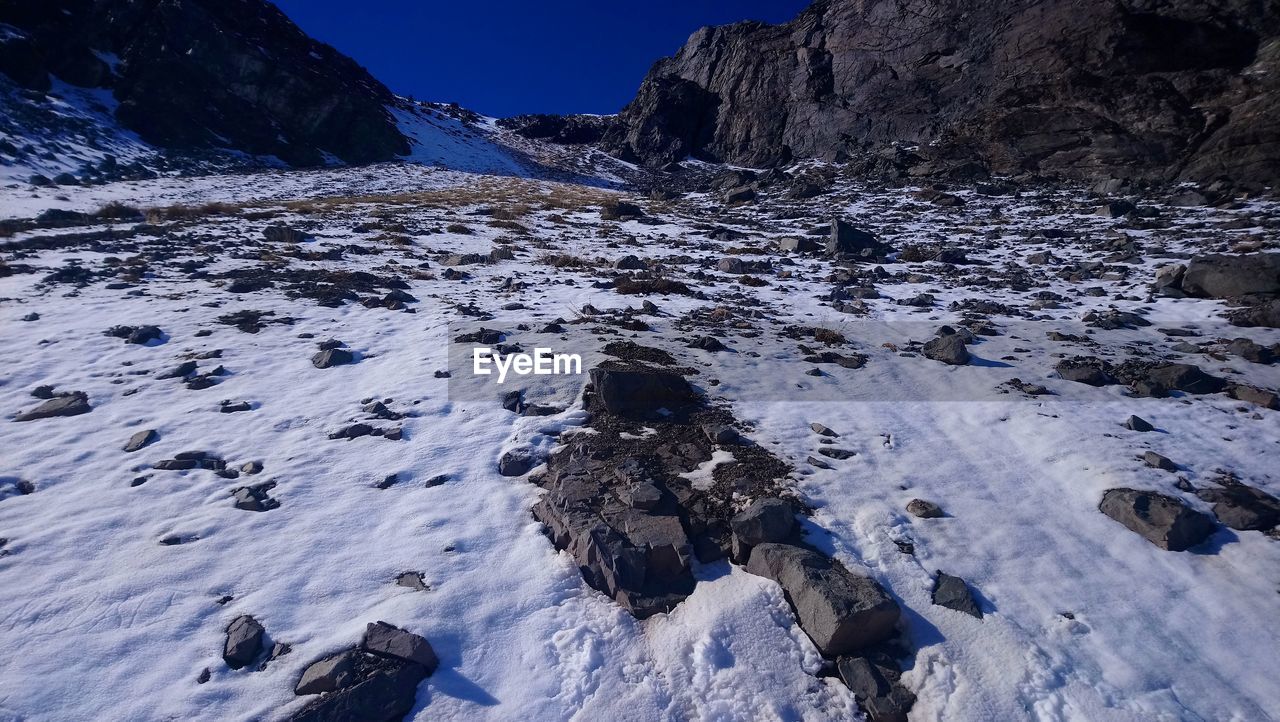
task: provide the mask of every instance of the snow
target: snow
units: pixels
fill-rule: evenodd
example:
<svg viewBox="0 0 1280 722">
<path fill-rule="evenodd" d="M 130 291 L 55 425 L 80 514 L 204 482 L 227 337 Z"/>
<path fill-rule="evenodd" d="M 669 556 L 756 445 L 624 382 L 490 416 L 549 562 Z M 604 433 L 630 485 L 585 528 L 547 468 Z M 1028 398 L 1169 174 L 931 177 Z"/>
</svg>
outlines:
<svg viewBox="0 0 1280 722">
<path fill-rule="evenodd" d="M 475 279 L 462 283 L 410 276 L 425 252 L 486 252 L 512 233 L 469 213 L 481 205 L 536 200 L 535 192 L 589 192 L 578 208 L 535 208 L 521 221 L 544 246 L 589 258 L 621 255 L 598 237 L 600 191 L 530 179 L 528 167 L 456 121 L 424 112 L 400 117 L 419 139 L 410 163 L 156 180 L 84 188 L 0 189 L 2 217 L 30 217 L 49 207 L 92 210 L 114 199 L 142 207 L 226 201 L 281 214 L 270 220 L 308 226 L 308 251 L 363 244 L 384 253 L 295 266 L 389 272 L 408 279 L 418 313 L 316 305 L 271 291 L 240 295 L 173 269 L 181 260 L 204 258 L 199 238 L 258 238 L 264 222 L 231 215 L 173 231 L 193 240 L 175 259 L 157 263 L 136 296 L 93 285 L 36 287 L 41 276 L 75 258 L 94 268 L 119 251 L 49 250 L 18 259 L 41 270 L 0 278 L 0 414 L 31 407 L 37 385 L 87 391 L 94 409 L 89 415 L 22 423 L 0 420 L 0 479 L 30 479 L 37 492 L 0 498 L 0 621 L 0 719 L 269 719 L 302 707 L 291 688 L 308 662 L 357 642 L 367 622 L 384 620 L 429 638 L 443 665 L 420 689 L 412 719 L 820 720 L 855 717 L 855 702 L 796 624 L 779 586 L 725 562 L 697 567 L 698 589 L 671 613 L 639 621 L 584 584 L 568 555 L 556 552 L 528 512 L 541 493 L 533 483 L 496 474 L 501 451 L 523 445 L 548 450 L 588 420 L 575 407 L 584 378 L 522 381 L 532 400 L 567 408 L 555 417 L 518 417 L 500 408 L 501 393 L 433 376 L 451 364 L 449 339 L 463 329 L 532 327 L 590 304 L 607 311 L 641 302 L 591 285 L 592 276 L 535 262 L 547 249 L 521 239 L 515 261 L 465 268 Z M 1046 313 L 1048 322 L 1013 321 L 971 348 L 984 364 L 951 368 L 882 347 L 931 337 L 951 301 L 978 296 L 1008 303 L 1024 297 L 1007 289 L 944 288 L 935 282 L 886 286 L 892 299 L 932 291 L 939 306 L 924 313 L 879 299 L 865 320 L 838 315 L 820 301 L 830 262 L 804 257 L 741 304 L 772 317 L 760 338 L 725 337 L 732 353 L 687 350 L 679 317 L 719 302 L 670 295 L 637 342 L 667 349 L 700 371 L 699 383 L 754 429 L 747 435 L 796 466 L 795 489 L 816 510 L 804 525 L 816 546 L 879 580 L 903 606 L 910 648 L 904 680 L 919 698 L 911 719 L 1266 720 L 1280 705 L 1274 672 L 1280 665 L 1280 545 L 1256 532 L 1219 531 L 1205 547 L 1183 553 L 1163 552 L 1096 511 L 1102 490 L 1122 485 L 1171 491 L 1173 477 L 1140 462 L 1148 447 L 1176 459 L 1197 487 L 1224 468 L 1277 495 L 1278 414 L 1222 397 L 1137 399 L 1051 377 L 1055 354 L 1080 349 L 1046 340 L 1045 330 L 1080 333 L 1079 315 L 1141 289 L 1157 262 L 1144 259 L 1129 279 L 1099 279 L 1107 294 Z M 1097 255 L 1068 240 L 1027 240 L 1029 227 L 1082 227 L 1103 234 L 1111 223 L 1079 211 L 1084 196 L 1062 193 L 1055 214 L 1029 202 L 968 196 L 974 225 L 999 204 L 1002 237 L 974 254 L 999 264 L 1047 248 L 1070 260 Z M 616 223 L 638 256 L 723 257 L 700 219 L 656 210 L 656 223 Z M 772 332 L 785 323 L 839 328 L 870 361 L 862 370 L 823 365 L 826 377 L 808 377 L 791 341 Z M 231 671 L 219 659 L 225 626 L 248 613 L 294 651 L 265 667 Z M 1280 331 L 1225 327 L 1216 302 L 1160 299 L 1148 317 L 1159 326 L 1195 324 L 1211 338 L 1243 336 L 1274 344 Z M 404 421 L 406 441 L 325 438 L 357 417 L 367 397 L 415 414 Z M 798 230 L 825 213 L 872 219 L 905 193 L 851 186 L 794 224 Z M 203 392 L 154 377 L 190 354 L 218 349 L 229 377 Z M 195 448 L 266 469 L 232 482 L 205 471 L 156 471 L 152 463 Z M 371 199 L 308 215 L 284 208 L 286 200 L 474 190 L 456 205 Z M 935 570 L 963 576 L 978 593 L 982 621 L 929 603 Z M 1190 361 L 1225 377 L 1280 388 L 1280 368 L 1200 355 Z M 258 514 L 231 507 L 230 489 L 271 479 L 281 508 Z M 211 320 L 245 308 L 297 318 L 250 336 Z M 833 445 L 858 452 L 828 471 L 803 464 L 818 448 L 815 420 L 842 434 Z M 358 364 L 317 371 L 308 361 L 317 341 L 339 338 L 362 356 Z M 100 334 L 112 324 L 159 324 L 169 340 L 146 348 Z M 412 246 L 393 247 L 354 227 L 383 214 L 405 225 Z M 1014 376 L 1044 384 L 1060 395 L 1031 399 L 999 394 L 994 387 Z M 927 210 L 898 225 L 903 239 L 930 237 L 942 211 Z M 1275 210 L 1258 200 L 1233 211 L 1187 210 L 1188 223 Z M 575 330 L 560 351 L 591 353 L 612 336 Z M 940 503 L 947 517 L 920 521 L 902 509 L 915 496 Z M 1151 342 L 1148 330 L 1098 332 L 1109 347 Z M 161 439 L 133 455 L 120 450 L 132 432 L 157 429 Z M 253 266 L 258 262 L 217 251 L 206 272 Z M 392 583 L 404 571 L 420 571 L 431 590 L 419 593 Z M 1135 435 L 1119 425 L 1131 413 L 1149 419 L 1160 431 Z M 252 412 L 219 414 L 222 399 L 253 401 Z M 754 244 L 785 233 L 742 225 Z M 456 313 L 467 302 L 494 316 L 483 322 Z M 518 294 L 497 290 L 508 276 L 531 284 Z M 461 218 L 473 236 L 440 230 Z M 914 542 L 915 556 L 900 554 L 894 540 Z M 193 541 L 165 547 L 158 540 L 177 534 Z M 392 472 L 401 480 L 387 490 L 374 486 Z M 732 456 L 720 451 L 694 478 Z"/>
</svg>

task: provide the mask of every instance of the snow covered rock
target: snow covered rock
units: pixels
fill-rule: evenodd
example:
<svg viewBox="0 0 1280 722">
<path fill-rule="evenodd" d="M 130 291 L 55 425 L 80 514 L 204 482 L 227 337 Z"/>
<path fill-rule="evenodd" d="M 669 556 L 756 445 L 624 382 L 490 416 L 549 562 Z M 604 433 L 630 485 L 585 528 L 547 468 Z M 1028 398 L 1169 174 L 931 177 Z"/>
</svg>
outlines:
<svg viewBox="0 0 1280 722">
<path fill-rule="evenodd" d="M 262 652 L 264 632 L 264 627 L 251 616 L 244 615 L 234 619 L 227 629 L 224 645 L 223 659 L 231 669 L 240 669 L 252 663 Z"/>
<path fill-rule="evenodd" d="M 755 547 L 746 568 L 748 572 L 774 580 L 781 585 L 796 612 L 799 624 L 825 656 L 833 657 L 856 652 L 868 646 L 885 640 L 893 634 L 900 614 L 900 608 L 874 579 L 852 573 L 838 562 L 809 549 L 782 544 L 766 543 Z"/>
<path fill-rule="evenodd" d="M 1179 499 L 1154 492 L 1122 488 L 1106 490 L 1099 506 L 1100 511 L 1159 547 L 1171 551 L 1183 551 L 1204 541 L 1214 530 L 1214 524 L 1208 516 L 1192 509 Z"/>
</svg>

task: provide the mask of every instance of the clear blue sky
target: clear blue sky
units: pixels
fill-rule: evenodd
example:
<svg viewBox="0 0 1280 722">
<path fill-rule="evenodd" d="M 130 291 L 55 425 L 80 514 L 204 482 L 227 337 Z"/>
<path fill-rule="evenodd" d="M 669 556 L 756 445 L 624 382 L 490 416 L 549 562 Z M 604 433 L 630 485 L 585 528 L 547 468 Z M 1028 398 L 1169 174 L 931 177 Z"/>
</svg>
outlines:
<svg viewBox="0 0 1280 722">
<path fill-rule="evenodd" d="M 276 4 L 307 33 L 349 55 L 396 92 L 423 100 L 455 102 L 482 113 L 501 117 L 525 113 L 614 113 L 630 100 L 653 60 L 673 54 L 696 28 L 748 19 L 777 23 L 789 20 L 808 4 L 808 0 L 651 0 L 636 2 L 596 0 L 275 0 Z"/>
</svg>

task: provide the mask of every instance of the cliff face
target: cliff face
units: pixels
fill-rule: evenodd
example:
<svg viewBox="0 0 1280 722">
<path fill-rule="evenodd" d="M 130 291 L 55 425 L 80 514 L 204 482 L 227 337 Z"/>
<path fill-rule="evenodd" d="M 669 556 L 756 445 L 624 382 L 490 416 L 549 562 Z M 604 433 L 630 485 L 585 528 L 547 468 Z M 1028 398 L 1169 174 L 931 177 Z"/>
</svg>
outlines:
<svg viewBox="0 0 1280 722">
<path fill-rule="evenodd" d="M 1242 182 L 1280 181 L 1280 5 L 1264 0 L 983 0 L 818 0 L 791 22 L 776 26 L 748 23 L 698 30 L 677 54 L 656 63 L 605 144 L 626 159 L 658 165 L 687 156 L 764 167 L 797 158 L 888 159 L 915 172 L 991 170 L 1002 173 L 1033 171 L 1075 178 L 1121 177 L 1202 180 L 1223 176 Z M 890 149 L 894 142 L 919 145 L 911 154 Z"/>
<path fill-rule="evenodd" d="M 36 90 L 48 89 L 52 76 L 77 86 L 110 88 L 119 104 L 116 119 L 154 145 L 176 149 L 231 148 L 253 154 L 274 155 L 297 166 L 322 163 L 326 153 L 352 163 L 387 160 L 410 149 L 385 106 L 393 95 L 354 61 L 307 36 L 272 4 L 259 0 L 6 0 L 0 7 L 0 70 L 18 84 Z"/>
</svg>

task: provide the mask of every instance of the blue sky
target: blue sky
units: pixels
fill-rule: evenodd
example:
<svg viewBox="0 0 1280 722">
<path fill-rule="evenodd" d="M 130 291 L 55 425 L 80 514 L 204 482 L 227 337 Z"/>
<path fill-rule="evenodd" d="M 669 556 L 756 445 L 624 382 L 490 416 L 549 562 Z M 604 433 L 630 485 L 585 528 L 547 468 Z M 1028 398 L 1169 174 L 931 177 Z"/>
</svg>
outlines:
<svg viewBox="0 0 1280 722">
<path fill-rule="evenodd" d="M 674 53 L 697 27 L 752 19 L 778 23 L 793 18 L 809 0 L 649 0 L 645 2 L 615 2 L 608 0 L 498 0 L 462 2 L 433 0 L 276 0 L 276 4 L 306 32 L 354 58 L 395 91 L 424 100 L 457 102 L 476 111 L 500 117 L 530 112 L 563 113 L 578 112 L 613 113 L 629 101 L 653 60 Z"/>
</svg>

